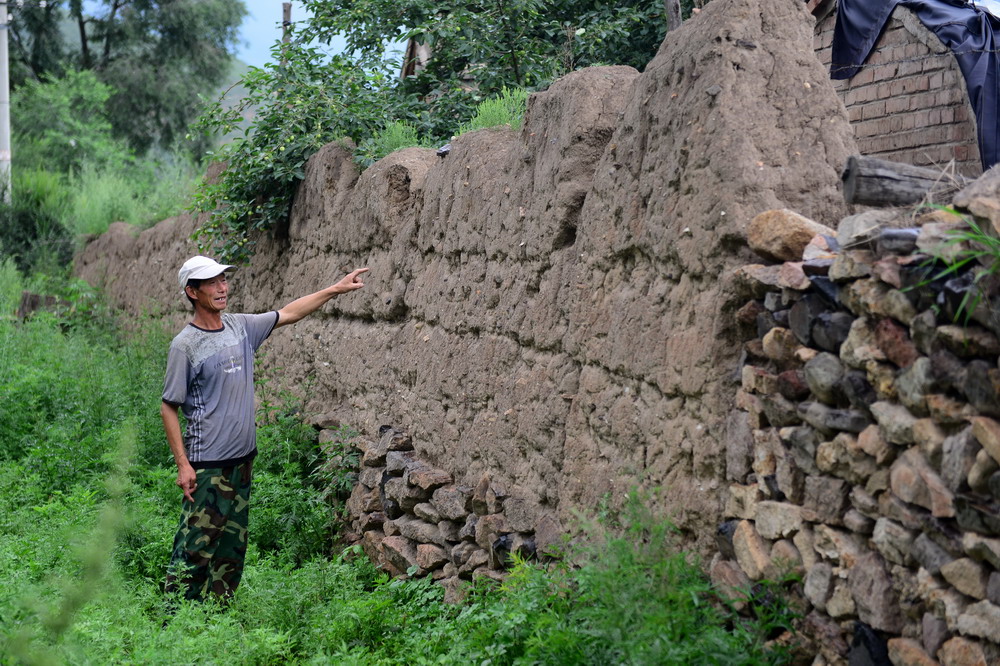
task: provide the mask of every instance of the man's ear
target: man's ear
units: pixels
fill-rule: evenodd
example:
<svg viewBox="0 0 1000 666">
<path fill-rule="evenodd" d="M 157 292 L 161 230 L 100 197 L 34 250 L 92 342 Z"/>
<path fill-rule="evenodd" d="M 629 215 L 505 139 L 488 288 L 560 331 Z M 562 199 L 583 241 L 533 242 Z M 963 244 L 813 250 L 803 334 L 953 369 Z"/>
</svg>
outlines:
<svg viewBox="0 0 1000 666">
<path fill-rule="evenodd" d="M 196 291 L 193 286 L 187 285 L 184 289 L 185 295 L 191 298 L 196 300 Z"/>
</svg>

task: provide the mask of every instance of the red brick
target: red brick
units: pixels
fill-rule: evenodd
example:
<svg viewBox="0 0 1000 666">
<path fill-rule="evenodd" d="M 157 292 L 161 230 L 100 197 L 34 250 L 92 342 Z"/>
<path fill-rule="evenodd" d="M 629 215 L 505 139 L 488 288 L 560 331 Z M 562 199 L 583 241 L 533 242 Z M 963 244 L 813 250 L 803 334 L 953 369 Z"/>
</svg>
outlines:
<svg viewBox="0 0 1000 666">
<path fill-rule="evenodd" d="M 910 109 L 910 102 L 908 98 L 898 97 L 888 99 L 884 103 L 886 113 L 890 114 L 904 112 Z"/>
<path fill-rule="evenodd" d="M 969 160 L 969 147 L 966 145 L 957 145 L 953 147 L 954 160 L 962 162 Z"/>
<path fill-rule="evenodd" d="M 906 98 L 909 103 L 909 108 L 914 110 L 919 109 L 932 108 L 937 106 L 938 94 L 937 92 L 925 92 L 923 93 L 918 93 Z"/>
<path fill-rule="evenodd" d="M 852 109 L 860 109 L 862 118 L 866 120 L 881 117 L 887 114 L 887 103 L 879 101 L 858 107 L 852 107 Z"/>
<path fill-rule="evenodd" d="M 864 85 L 872 83 L 877 78 L 876 73 L 877 68 L 867 67 L 863 67 L 856 75 L 850 79 L 851 85 Z"/>
<path fill-rule="evenodd" d="M 915 60 L 913 61 L 905 61 L 899 64 L 897 68 L 897 72 L 898 76 L 909 76 L 921 73 L 923 70 L 923 61 Z"/>
</svg>

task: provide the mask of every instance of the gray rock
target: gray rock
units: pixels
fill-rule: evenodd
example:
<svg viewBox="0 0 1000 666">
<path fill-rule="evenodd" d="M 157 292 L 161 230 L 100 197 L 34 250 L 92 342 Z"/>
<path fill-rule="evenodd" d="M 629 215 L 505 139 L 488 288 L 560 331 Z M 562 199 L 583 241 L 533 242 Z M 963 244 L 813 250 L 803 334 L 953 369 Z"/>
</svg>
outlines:
<svg viewBox="0 0 1000 666">
<path fill-rule="evenodd" d="M 805 474 L 819 474 L 819 470 L 815 463 L 816 451 L 819 441 L 814 429 L 807 426 L 797 426 L 779 429 L 779 438 L 788 446 L 797 467 Z"/>
<path fill-rule="evenodd" d="M 816 428 L 829 434 L 833 434 L 839 431 L 859 433 L 870 423 L 869 419 L 862 413 L 856 410 L 831 408 L 818 402 L 807 402 L 799 405 L 798 413 L 802 420 Z"/>
<path fill-rule="evenodd" d="M 845 480 L 824 476 L 808 476 L 805 481 L 805 495 L 803 503 L 804 508 L 813 513 L 815 517 L 815 522 L 835 524 L 840 524 L 844 513 L 847 509 L 849 485 Z"/>
<path fill-rule="evenodd" d="M 1000 607 L 987 601 L 982 601 L 969 605 L 958 619 L 957 628 L 960 633 L 967 636 L 973 636 L 985 639 L 995 643 L 1000 643 Z"/>
<path fill-rule="evenodd" d="M 932 574 L 938 574 L 941 567 L 955 560 L 956 558 L 925 534 L 921 533 L 914 540 L 911 552 L 912 557 L 925 569 Z"/>
<path fill-rule="evenodd" d="M 882 228 L 896 218 L 897 214 L 893 211 L 871 210 L 863 213 L 844 217 L 839 223 L 837 229 L 837 242 L 841 249 L 874 249 Z"/>
<path fill-rule="evenodd" d="M 766 539 L 778 539 L 792 535 L 801 528 L 803 521 L 800 507 L 790 503 L 770 501 L 758 502 L 755 525 L 759 534 Z"/>
<path fill-rule="evenodd" d="M 749 422 L 749 415 L 741 410 L 734 410 L 729 413 L 726 422 L 726 478 L 732 481 L 743 482 L 750 471 L 750 467 L 753 447 L 752 429 Z"/>
<path fill-rule="evenodd" d="M 806 363 L 803 369 L 806 382 L 813 394 L 821 401 L 829 405 L 837 405 L 845 399 L 840 385 L 845 369 L 839 358 L 833 354 L 823 351 Z"/>
<path fill-rule="evenodd" d="M 933 311 L 929 310 L 925 310 L 916 316 L 910 323 L 910 330 L 911 338 L 922 353 L 929 356 L 937 350 L 940 346 L 937 336 L 937 324 L 936 317 Z"/>
<path fill-rule="evenodd" d="M 853 484 L 862 484 L 878 469 L 875 459 L 865 453 L 858 445 L 858 438 L 846 433 L 840 433 L 831 440 L 820 444 L 817 450 L 816 462 L 821 471 L 840 477 Z"/>
<path fill-rule="evenodd" d="M 471 490 L 465 487 L 452 485 L 447 485 L 436 489 L 433 493 L 430 501 L 442 517 L 449 520 L 464 520 L 470 509 Z"/>
<path fill-rule="evenodd" d="M 385 468 L 389 475 L 398 477 L 402 477 L 408 466 L 412 464 L 417 460 L 415 452 L 411 451 L 387 451 L 386 457 Z"/>
<path fill-rule="evenodd" d="M 991 572 L 987 585 L 987 599 L 992 603 L 996 605 L 1000 605 L 1000 572 Z"/>
<path fill-rule="evenodd" d="M 821 562 L 808 569 L 804 582 L 804 594 L 807 600 L 816 608 L 822 611 L 826 611 L 826 603 L 833 591 L 833 582 L 832 567 L 827 563 Z"/>
<path fill-rule="evenodd" d="M 973 360 L 966 366 L 964 381 L 961 388 L 972 406 L 981 414 L 994 417 L 1000 416 L 1000 370 L 984 361 L 978 360 Z"/>
<path fill-rule="evenodd" d="M 926 394 L 932 392 L 934 385 L 933 369 L 931 360 L 926 357 L 920 357 L 907 368 L 900 372 L 896 379 L 897 396 L 904 407 L 915 415 L 927 415 Z"/>
<path fill-rule="evenodd" d="M 979 600 L 986 598 L 989 573 L 984 567 L 970 558 L 958 558 L 942 566 L 940 570 L 941 577 L 961 593 Z"/>
<path fill-rule="evenodd" d="M 954 496 L 937 474 L 932 470 L 918 450 L 911 448 L 902 454 L 893 464 L 890 471 L 890 480 L 892 492 L 902 500 L 929 509 L 935 517 L 943 518 L 955 516 Z"/>
<path fill-rule="evenodd" d="M 914 532 L 891 520 L 884 518 L 876 520 L 872 541 L 882 556 L 886 561 L 901 565 L 908 565 L 912 562 L 911 549 L 916 536 Z"/>
<path fill-rule="evenodd" d="M 817 295 L 807 293 L 789 309 L 788 320 L 789 327 L 801 344 L 809 346 L 812 342 L 812 333 L 813 323 L 820 314 L 828 311 L 828 305 Z"/>
<path fill-rule="evenodd" d="M 446 542 L 442 537 L 441 533 L 436 524 L 431 524 L 419 519 L 413 518 L 406 516 L 401 516 L 393 521 L 400 534 L 417 543 L 423 543 L 442 544 Z"/>
<path fill-rule="evenodd" d="M 875 521 L 859 511 L 855 509 L 851 509 L 846 512 L 843 520 L 844 526 L 851 531 L 859 534 L 870 535 L 874 532 Z"/>
<path fill-rule="evenodd" d="M 892 585 L 892 580 L 885 568 L 884 563 L 879 555 L 870 552 L 861 556 L 850 570 L 848 580 L 852 596 L 855 602 L 860 620 L 875 629 L 892 633 L 899 633 L 903 626 L 903 618 L 900 611 L 899 599 Z"/>
<path fill-rule="evenodd" d="M 959 432 L 946 438 L 942 444 L 941 468 L 940 475 L 946 486 L 953 492 L 957 492 L 965 488 L 969 474 L 975 462 L 977 454 L 981 447 L 972 434 L 972 427 L 968 426 Z"/>
<path fill-rule="evenodd" d="M 1000 570 L 1000 538 L 991 538 L 972 533 L 965 533 L 962 538 L 962 547 L 965 553 L 976 560 L 988 562 L 995 569 Z"/>
<path fill-rule="evenodd" d="M 871 410 L 886 440 L 896 444 L 909 444 L 913 442 L 913 425 L 916 419 L 905 407 L 888 402 L 880 401 L 872 405 Z"/>
<path fill-rule="evenodd" d="M 836 282 L 844 282 L 869 276 L 872 272 L 872 264 L 876 261 L 873 253 L 867 250 L 846 250 L 839 253 L 834 260 L 828 272 L 830 279 Z"/>
<path fill-rule="evenodd" d="M 425 521 L 436 524 L 442 521 L 442 519 L 439 513 L 431 503 L 425 502 L 416 505 L 413 510 L 414 514 Z"/>
<path fill-rule="evenodd" d="M 518 532 L 530 532 L 534 531 L 538 516 L 537 508 L 525 500 L 516 498 L 509 498 L 504 504 L 504 512 L 511 530 Z"/>
<path fill-rule="evenodd" d="M 892 228 L 883 228 L 880 232 L 877 241 L 877 255 L 882 256 L 890 254 L 908 255 L 916 249 L 916 243 L 920 232 L 920 228 L 904 228 L 900 229 Z"/>
<path fill-rule="evenodd" d="M 938 617 L 931 613 L 927 612 L 923 614 L 921 624 L 921 635 L 922 643 L 926 651 L 931 655 L 935 655 L 943 644 L 951 635 L 944 619 Z"/>
<path fill-rule="evenodd" d="M 975 461 L 969 471 L 967 478 L 967 482 L 972 490 L 983 495 L 990 495 L 989 482 L 990 478 L 1000 467 L 1000 466 L 986 450 L 981 448 L 976 455 Z"/>
<path fill-rule="evenodd" d="M 820 349 L 828 352 L 839 353 L 841 346 L 847 340 L 855 318 L 845 312 L 822 312 L 814 322 L 811 331 L 812 337 L 816 346 Z"/>
</svg>

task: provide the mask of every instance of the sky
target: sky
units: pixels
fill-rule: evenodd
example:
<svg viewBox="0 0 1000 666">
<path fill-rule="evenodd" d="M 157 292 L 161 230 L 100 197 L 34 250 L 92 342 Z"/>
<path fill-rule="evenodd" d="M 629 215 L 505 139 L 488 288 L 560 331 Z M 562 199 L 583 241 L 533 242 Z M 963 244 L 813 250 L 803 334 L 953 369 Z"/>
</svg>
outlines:
<svg viewBox="0 0 1000 666">
<path fill-rule="evenodd" d="M 261 67 L 270 60 L 270 49 L 281 36 L 282 6 L 284 0 L 244 0 L 248 13 L 241 27 L 240 42 L 238 46 L 237 57 L 249 65 Z M 301 2 L 293 0 L 291 18 L 293 22 L 305 20 L 307 15 Z M 339 50 L 336 40 L 331 45 L 333 51 Z M 339 46 L 343 47 L 342 41 Z"/>
</svg>

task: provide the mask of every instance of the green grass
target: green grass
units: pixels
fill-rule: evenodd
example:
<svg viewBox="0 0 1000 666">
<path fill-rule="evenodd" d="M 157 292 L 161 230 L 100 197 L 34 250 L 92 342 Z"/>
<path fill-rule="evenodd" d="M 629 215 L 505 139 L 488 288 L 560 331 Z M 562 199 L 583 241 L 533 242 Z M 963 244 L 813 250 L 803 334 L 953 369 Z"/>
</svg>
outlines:
<svg viewBox="0 0 1000 666">
<path fill-rule="evenodd" d="M 429 147 L 426 141 L 421 139 L 416 128 L 407 123 L 393 120 L 383 130 L 375 132 L 372 137 L 361 142 L 355 152 L 355 160 L 362 168 L 366 168 L 394 151 L 414 146 Z"/>
<path fill-rule="evenodd" d="M 185 602 L 169 617 L 161 587 L 180 504 L 173 468 L 157 413 L 169 333 L 149 326 L 128 337 L 119 332 L 113 315 L 93 292 L 76 283 L 57 293 L 71 303 L 56 314 L 41 314 L 20 324 L 0 317 L 0 530 L 0 663 L 301 664 L 762 664 L 783 663 L 784 655 L 765 650 L 766 639 L 790 621 L 781 612 L 764 622 L 739 618 L 717 600 L 692 557 L 677 549 L 669 526 L 642 512 L 642 503 L 634 501 L 616 530 L 590 525 L 594 546 L 576 553 L 574 566 L 518 563 L 503 588 L 481 583 L 462 605 L 443 604 L 443 589 L 429 580 L 391 580 L 355 550 L 335 546 L 342 499 L 350 484 L 345 467 L 330 463 L 330 456 L 348 456 L 349 430 L 320 452 L 314 431 L 300 422 L 294 403 L 274 401 L 263 381 L 250 548 L 243 583 L 228 609 Z M 0 279 L 19 281 L 9 262 L 0 264 Z M 14 298 L 5 289 L 0 295 L 8 306 Z"/>
<path fill-rule="evenodd" d="M 504 87 L 497 97 L 486 99 L 478 105 L 474 116 L 468 123 L 461 126 L 458 135 L 477 130 L 502 126 L 508 126 L 515 131 L 521 128 L 526 110 L 528 91 L 519 88 L 509 89 Z"/>
</svg>

